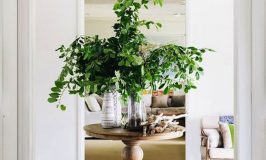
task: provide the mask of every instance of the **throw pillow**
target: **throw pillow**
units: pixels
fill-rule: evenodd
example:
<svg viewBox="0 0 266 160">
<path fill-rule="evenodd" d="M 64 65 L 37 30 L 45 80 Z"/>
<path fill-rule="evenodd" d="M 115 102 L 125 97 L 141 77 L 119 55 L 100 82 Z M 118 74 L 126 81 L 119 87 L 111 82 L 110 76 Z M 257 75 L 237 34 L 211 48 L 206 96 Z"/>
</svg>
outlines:
<svg viewBox="0 0 266 160">
<path fill-rule="evenodd" d="M 219 117 L 219 121 L 223 123 L 234 124 L 234 116 L 228 115 L 224 115 L 226 116 L 221 116 Z"/>
<path fill-rule="evenodd" d="M 226 123 L 219 122 L 220 132 L 221 130 L 222 135 L 224 148 L 233 148 L 233 146 L 231 134 L 230 129 L 228 124 Z"/>
<path fill-rule="evenodd" d="M 168 95 L 163 95 L 161 96 L 153 96 L 152 99 L 152 108 L 164 108 L 168 107 L 167 103 L 168 99 Z"/>
<path fill-rule="evenodd" d="M 144 102 L 145 107 L 150 107 L 152 104 L 152 95 L 150 94 L 146 94 L 142 96 L 143 104 Z"/>
<path fill-rule="evenodd" d="M 93 112 L 97 112 L 101 111 L 101 108 L 95 97 L 96 96 L 91 95 L 86 97 L 85 98 L 85 103 L 89 111 Z"/>
<path fill-rule="evenodd" d="M 94 96 L 99 104 L 100 106 L 101 108 L 102 106 L 103 100 L 102 96 L 101 98 L 98 94 L 93 94 L 90 96 Z"/>
<path fill-rule="evenodd" d="M 235 125 L 233 124 L 228 124 L 229 126 L 230 131 L 231 135 L 232 145 L 234 148 L 234 137 L 235 129 Z"/>
<path fill-rule="evenodd" d="M 210 148 L 214 148 L 221 147 L 222 145 L 222 138 L 218 130 L 216 129 L 203 129 L 203 135 L 207 136 L 209 138 L 209 142 Z"/>
<path fill-rule="evenodd" d="M 185 105 L 185 95 L 180 95 L 178 96 L 171 96 L 170 99 L 171 97 L 171 102 L 169 107 L 184 107 Z"/>
</svg>

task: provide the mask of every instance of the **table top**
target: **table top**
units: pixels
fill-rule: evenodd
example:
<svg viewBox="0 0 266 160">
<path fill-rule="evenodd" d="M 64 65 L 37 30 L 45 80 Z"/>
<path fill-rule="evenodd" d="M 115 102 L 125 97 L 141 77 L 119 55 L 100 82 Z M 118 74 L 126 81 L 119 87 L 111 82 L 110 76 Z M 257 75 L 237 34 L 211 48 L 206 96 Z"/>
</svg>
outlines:
<svg viewBox="0 0 266 160">
<path fill-rule="evenodd" d="M 184 127 L 183 131 L 179 131 L 166 133 L 157 133 L 153 135 L 146 134 L 148 135 L 145 136 L 144 137 L 142 132 L 133 132 L 122 128 L 104 129 L 101 126 L 101 124 L 92 124 L 84 127 L 84 131 L 85 130 L 87 135 L 92 136 L 98 138 L 110 140 L 160 140 L 171 139 L 181 137 L 183 136 L 185 129 Z"/>
</svg>

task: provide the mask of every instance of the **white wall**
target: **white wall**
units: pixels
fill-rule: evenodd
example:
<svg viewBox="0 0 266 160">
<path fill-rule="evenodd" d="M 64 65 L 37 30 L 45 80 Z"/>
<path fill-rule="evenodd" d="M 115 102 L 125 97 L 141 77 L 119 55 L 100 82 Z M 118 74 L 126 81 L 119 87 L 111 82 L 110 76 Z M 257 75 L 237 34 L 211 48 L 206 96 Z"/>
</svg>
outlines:
<svg viewBox="0 0 266 160">
<path fill-rule="evenodd" d="M 77 34 L 77 0 L 36 0 L 34 4 L 34 8 L 33 12 L 34 16 L 33 23 L 33 29 L 32 31 L 34 35 L 32 65 L 32 83 L 32 96 L 34 111 L 34 129 L 35 127 L 34 140 L 35 160 L 77 160 L 77 135 L 78 131 L 77 124 L 77 100 L 75 96 L 64 96 L 63 101 L 68 107 L 66 112 L 63 112 L 56 108 L 55 104 L 49 104 L 47 100 L 50 89 L 58 76 L 61 69 L 62 63 L 58 58 L 58 54 L 54 51 L 62 44 L 68 44 L 73 41 Z"/>
<path fill-rule="evenodd" d="M 154 27 L 151 27 L 148 31 L 145 26 L 142 29 L 143 32 L 149 41 L 149 42 L 158 43 L 177 43 L 183 45 L 185 45 L 186 25 L 186 21 L 184 16 L 176 17 L 172 15 L 171 16 L 173 17 L 166 19 L 160 19 L 158 18 L 153 21 L 162 23 L 162 28 L 158 30 Z M 104 17 L 88 17 L 86 18 L 85 29 L 85 34 L 90 36 L 99 35 L 99 36 L 104 38 L 112 36 L 114 36 L 114 32 L 112 27 L 116 21 L 114 18 Z M 146 19 L 152 19 L 152 17 L 146 17 Z"/>
<path fill-rule="evenodd" d="M 199 47 L 208 47 L 216 50 L 216 53 L 205 55 L 203 67 L 206 69 L 204 75 L 198 83 L 198 89 L 191 92 L 188 96 L 187 108 L 189 115 L 187 119 L 186 148 L 186 160 L 196 160 L 200 159 L 200 120 L 202 116 L 217 115 L 224 115 L 233 114 L 234 108 L 234 50 L 233 45 L 234 41 L 233 24 L 233 0 L 200 0 L 202 1 L 194 0 L 187 0 L 187 44 Z"/>
</svg>

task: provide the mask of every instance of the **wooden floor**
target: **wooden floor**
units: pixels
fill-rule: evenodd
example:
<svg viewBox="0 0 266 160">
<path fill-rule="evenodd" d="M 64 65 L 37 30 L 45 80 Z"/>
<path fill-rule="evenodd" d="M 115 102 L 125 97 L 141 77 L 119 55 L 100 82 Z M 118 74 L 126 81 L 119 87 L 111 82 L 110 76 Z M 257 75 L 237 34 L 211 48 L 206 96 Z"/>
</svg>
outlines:
<svg viewBox="0 0 266 160">
<path fill-rule="evenodd" d="M 144 159 L 142 160 L 185 160 L 185 142 L 184 138 L 181 138 L 172 140 L 156 141 L 146 141 L 142 142 L 141 146 L 144 152 Z M 86 140 L 86 160 L 121 160 L 120 154 L 122 149 L 125 145 L 120 141 L 98 140 Z"/>
</svg>

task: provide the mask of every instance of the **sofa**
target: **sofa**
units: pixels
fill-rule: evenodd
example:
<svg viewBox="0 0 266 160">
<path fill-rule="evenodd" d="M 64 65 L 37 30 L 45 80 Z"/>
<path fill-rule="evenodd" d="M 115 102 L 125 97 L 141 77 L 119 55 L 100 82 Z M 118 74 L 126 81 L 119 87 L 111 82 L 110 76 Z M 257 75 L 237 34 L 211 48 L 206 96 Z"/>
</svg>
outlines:
<svg viewBox="0 0 266 160">
<path fill-rule="evenodd" d="M 159 95 L 155 96 L 150 94 L 146 94 L 144 95 L 143 96 L 143 104 L 144 104 L 146 108 L 146 112 L 149 114 L 156 114 L 164 113 L 164 115 L 177 115 L 186 113 L 185 104 L 185 95 L 170 95 L 166 96 L 166 95 L 161 96 Z M 88 107 L 86 107 L 85 116 L 85 125 L 97 123 L 101 123 L 101 113 L 100 111 L 94 112 L 90 111 Z M 122 106 L 122 112 L 126 113 L 127 112 L 127 108 L 126 106 Z M 183 118 L 184 119 L 180 119 L 180 125 L 185 125 L 185 119 Z M 172 99 L 174 103 L 170 103 Z"/>
<path fill-rule="evenodd" d="M 208 117 L 203 117 L 201 121 L 201 128 L 202 132 L 201 141 L 201 151 L 202 159 L 205 160 L 213 160 L 211 159 L 217 160 L 234 159 L 234 151 L 233 147 L 231 148 L 224 148 L 223 143 L 223 138 L 221 134 L 219 123 L 220 119 L 220 116 L 210 116 Z M 207 130 L 212 131 L 219 131 L 216 133 L 220 133 L 217 135 L 220 141 L 217 147 L 212 147 L 211 144 L 213 139 L 213 135 L 207 135 L 203 132 Z"/>
</svg>

